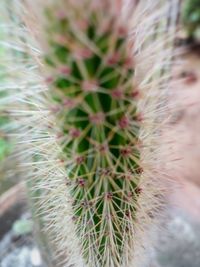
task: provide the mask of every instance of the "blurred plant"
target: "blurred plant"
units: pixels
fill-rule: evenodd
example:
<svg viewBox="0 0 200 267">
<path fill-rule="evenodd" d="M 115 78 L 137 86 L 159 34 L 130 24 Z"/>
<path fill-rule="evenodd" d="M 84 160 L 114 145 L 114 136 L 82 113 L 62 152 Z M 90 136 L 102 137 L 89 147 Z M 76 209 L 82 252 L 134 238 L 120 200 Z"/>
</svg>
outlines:
<svg viewBox="0 0 200 267">
<path fill-rule="evenodd" d="M 183 7 L 183 22 L 187 31 L 188 37 L 192 39 L 195 39 L 198 35 L 199 37 L 200 27 L 200 0 L 185 0 Z"/>
<path fill-rule="evenodd" d="M 7 105 L 3 107 L 13 119 L 13 124 L 7 129 L 14 131 L 20 148 L 18 156 L 24 167 L 34 217 L 39 229 L 39 237 L 47 254 L 46 258 L 49 265 L 56 266 L 122 267 L 135 266 L 144 266 L 147 260 L 145 251 L 149 247 L 148 238 L 164 205 L 163 199 L 168 188 L 164 173 L 164 165 L 160 168 L 162 145 L 160 132 L 166 117 L 165 100 L 170 79 L 171 61 L 173 57 L 172 37 L 175 29 L 175 20 L 171 16 L 171 8 L 176 13 L 179 0 L 166 3 L 162 1 L 141 1 L 136 9 L 134 1 L 122 9 L 120 1 L 97 0 L 71 1 L 45 1 L 39 0 L 32 2 L 28 0 L 22 2 L 14 1 L 14 7 L 10 9 L 19 11 L 24 23 L 13 24 L 10 46 L 12 51 L 29 52 L 29 57 L 15 57 L 15 53 L 10 54 L 11 59 L 18 67 L 8 80 L 9 86 L 17 85 L 8 98 Z M 127 38 L 132 32 L 132 39 Z"/>
<path fill-rule="evenodd" d="M 31 220 L 22 218 L 16 221 L 15 222 L 12 227 L 12 228 L 14 235 L 18 236 L 22 235 L 26 235 L 31 233 L 33 228 L 33 222 Z"/>
<path fill-rule="evenodd" d="M 10 145 L 7 139 L 2 135 L 2 137 L 0 139 L 0 162 L 4 160 L 9 153 L 10 151 Z M 0 119 L 0 123 L 1 123 L 2 119 L 1 117 Z"/>
<path fill-rule="evenodd" d="M 9 122 L 9 117 L 7 113 L 0 109 L 0 195 L 5 192 L 8 188 L 12 186 L 15 182 L 12 181 L 7 179 L 8 177 L 7 172 L 8 158 L 12 152 L 13 148 L 13 144 L 6 131 L 7 126 Z M 6 69 L 5 62 L 6 54 L 7 50 L 6 49 L 2 44 L 5 38 L 5 32 L 2 26 L 3 22 L 2 17 L 0 19 L 0 73 L 0 102 L 4 102 L 5 99 L 7 94 L 6 90 L 4 90 L 4 83 L 6 80 Z M 16 177 L 15 175 L 15 179 L 16 181 Z M 14 166 L 13 162 L 12 163 Z"/>
<path fill-rule="evenodd" d="M 4 114 L 2 114 L 0 113 L 0 149 L 0 164 L 5 159 L 8 154 L 10 150 L 10 144 L 6 135 L 3 130 L 3 126 L 8 123 L 8 117 Z M 0 81 L 1 81 L 5 78 L 5 74 L 2 73 L 4 69 L 4 67 L 2 64 L 2 62 L 0 62 Z M 1 58 L 5 57 L 5 50 L 0 45 L 0 58 L 3 59 Z M 0 92 L 0 98 L 4 98 L 5 97 L 5 93 L 4 92 Z M 3 39 L 3 34 L 0 29 L 0 40 Z"/>
</svg>

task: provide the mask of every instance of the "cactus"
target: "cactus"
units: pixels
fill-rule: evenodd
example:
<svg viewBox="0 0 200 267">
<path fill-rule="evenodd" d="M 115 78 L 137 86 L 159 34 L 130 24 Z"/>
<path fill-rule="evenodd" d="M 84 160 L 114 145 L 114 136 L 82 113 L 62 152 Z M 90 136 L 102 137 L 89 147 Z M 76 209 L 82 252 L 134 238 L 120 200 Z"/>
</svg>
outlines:
<svg viewBox="0 0 200 267">
<path fill-rule="evenodd" d="M 173 42 L 166 37 L 174 32 L 174 16 L 171 20 L 170 9 L 179 5 L 175 2 L 165 4 L 161 1 L 140 2 L 136 8 L 134 2 L 123 9 L 119 1 L 102 0 L 64 1 L 26 1 L 21 3 L 14 1 L 15 8 L 17 3 L 24 21 L 16 25 L 18 38 L 13 30 L 12 36 L 16 50 L 19 46 L 24 54 L 17 58 L 14 52 L 15 63 L 24 67 L 13 74 L 17 81 L 16 96 L 6 105 L 13 120 L 12 130 L 15 129 L 20 151 L 18 155 L 26 172 L 28 189 L 35 221 L 40 229 L 40 239 L 46 253 L 46 258 L 49 265 L 56 266 L 120 267 L 143 266 L 146 259 L 144 251 L 148 244 L 147 239 L 151 226 L 155 224 L 158 212 L 162 210 L 166 184 L 162 173 L 157 174 L 158 144 L 159 124 L 166 110 L 160 106 L 167 91 L 159 88 L 166 88 L 170 78 L 169 69 L 171 63 Z M 127 38 L 133 28 L 131 40 Z"/>
</svg>

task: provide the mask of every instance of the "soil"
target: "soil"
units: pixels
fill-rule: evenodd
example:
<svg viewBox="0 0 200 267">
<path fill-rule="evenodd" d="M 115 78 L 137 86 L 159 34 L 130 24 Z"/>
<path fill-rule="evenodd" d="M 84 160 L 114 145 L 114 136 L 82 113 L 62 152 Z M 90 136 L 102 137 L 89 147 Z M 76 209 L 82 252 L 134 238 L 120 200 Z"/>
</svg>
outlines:
<svg viewBox="0 0 200 267">
<path fill-rule="evenodd" d="M 200 46 L 196 46 L 183 57 L 183 61 L 176 74 L 185 78 L 181 82 L 172 88 L 172 100 L 176 106 L 176 112 L 173 116 L 177 119 L 170 126 L 166 135 L 166 140 L 173 144 L 166 160 L 169 161 L 170 169 L 170 176 L 176 181 L 178 181 L 178 186 L 171 198 L 172 204 L 186 211 L 191 218 L 191 216 L 196 220 L 200 220 L 200 163 L 200 106 Z"/>
<path fill-rule="evenodd" d="M 200 45 L 189 46 L 186 54 L 182 57 L 182 61 L 180 65 L 174 72 L 176 78 L 181 77 L 182 81 L 171 87 L 170 99 L 172 106 L 176 106 L 176 110 L 173 114 L 168 130 L 164 136 L 164 141 L 170 145 L 170 149 L 166 154 L 165 160 L 170 167 L 168 173 L 175 183 L 174 191 L 170 198 L 171 208 L 169 211 L 170 220 L 166 226 L 168 229 L 168 234 L 158 240 L 158 244 L 156 257 L 160 267 L 200 267 L 200 164 L 200 103 Z"/>
</svg>

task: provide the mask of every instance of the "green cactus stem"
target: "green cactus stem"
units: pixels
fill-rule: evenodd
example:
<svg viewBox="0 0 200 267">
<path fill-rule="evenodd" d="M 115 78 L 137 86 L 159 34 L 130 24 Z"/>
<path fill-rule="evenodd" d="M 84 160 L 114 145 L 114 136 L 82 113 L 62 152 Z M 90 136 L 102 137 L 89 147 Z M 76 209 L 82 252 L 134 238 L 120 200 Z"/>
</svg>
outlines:
<svg viewBox="0 0 200 267">
<path fill-rule="evenodd" d="M 9 113 L 15 120 L 15 127 L 20 148 L 19 152 L 26 177 L 36 224 L 39 229 L 41 241 L 46 250 L 49 266 L 72 267 L 145 267 L 146 259 L 144 250 L 147 248 L 148 230 L 163 206 L 162 195 L 164 194 L 165 184 L 161 174 L 157 175 L 157 153 L 155 146 L 159 132 L 158 127 L 165 109 L 161 106 L 165 92 L 166 84 L 170 79 L 169 70 L 173 56 L 171 39 L 166 38 L 174 32 L 176 19 L 171 18 L 171 3 L 164 4 L 162 0 L 140 2 L 136 8 L 136 0 L 124 6 L 117 0 L 82 0 L 34 1 L 24 0 L 21 4 L 17 1 L 23 21 L 18 27 L 21 31 L 17 41 L 17 46 L 23 44 L 22 51 L 31 55 L 17 61 L 21 69 L 14 73 L 17 83 L 16 97 L 8 108 Z"/>
<path fill-rule="evenodd" d="M 51 74 L 47 79 L 52 98 L 52 110 L 60 122 L 60 133 L 58 140 L 63 151 L 62 156 L 63 164 L 66 169 L 66 184 L 70 187 L 70 191 L 73 202 L 74 220 L 84 256 L 90 267 L 91 252 L 94 254 L 99 266 L 122 266 L 124 251 L 134 237 L 132 226 L 136 218 L 137 200 L 142 190 L 138 185 L 142 169 L 140 165 L 139 138 L 139 128 L 142 121 L 142 116 L 137 109 L 137 101 L 139 94 L 137 87 L 133 84 L 134 70 L 134 64 L 130 54 L 127 38 L 128 28 L 125 23 L 118 19 L 117 13 L 112 13 L 113 5 L 108 1 L 104 1 L 96 7 L 92 5 L 92 1 L 83 1 L 83 4 L 68 4 L 69 13 L 66 9 L 60 10 L 55 6 L 45 9 L 46 19 L 46 37 L 48 41 L 48 52 L 45 57 L 45 63 L 48 67 Z"/>
</svg>

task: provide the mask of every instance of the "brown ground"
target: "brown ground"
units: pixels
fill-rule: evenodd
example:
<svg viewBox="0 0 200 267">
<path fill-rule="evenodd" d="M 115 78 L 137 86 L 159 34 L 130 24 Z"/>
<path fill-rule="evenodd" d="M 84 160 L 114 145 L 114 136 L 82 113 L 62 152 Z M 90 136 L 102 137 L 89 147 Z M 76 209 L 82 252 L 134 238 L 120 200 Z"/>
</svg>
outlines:
<svg viewBox="0 0 200 267">
<path fill-rule="evenodd" d="M 185 62 L 181 64 L 181 66 L 178 71 L 178 74 L 185 78 L 180 84 L 172 88 L 172 102 L 175 102 L 177 110 L 175 113 L 171 122 L 171 128 L 168 133 L 168 138 L 174 142 L 169 157 L 175 159 L 170 165 L 170 174 L 172 178 L 177 179 L 181 186 L 176 189 L 172 199 L 173 204 L 177 205 L 186 212 L 189 216 L 193 216 L 200 221 L 200 50 L 195 52 L 192 48 L 183 59 Z"/>
</svg>

